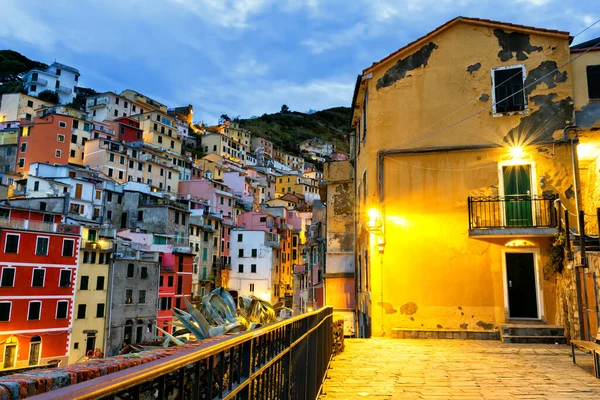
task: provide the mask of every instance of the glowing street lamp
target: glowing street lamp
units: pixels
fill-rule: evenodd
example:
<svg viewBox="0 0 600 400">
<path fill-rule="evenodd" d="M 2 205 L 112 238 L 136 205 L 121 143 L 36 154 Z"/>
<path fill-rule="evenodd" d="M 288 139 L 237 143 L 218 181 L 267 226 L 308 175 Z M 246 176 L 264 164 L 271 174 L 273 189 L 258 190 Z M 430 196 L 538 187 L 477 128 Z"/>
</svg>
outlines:
<svg viewBox="0 0 600 400">
<path fill-rule="evenodd" d="M 510 153 L 513 159 L 516 160 L 520 160 L 524 158 L 525 153 L 522 147 L 520 146 L 515 146 L 510 148 Z"/>
</svg>

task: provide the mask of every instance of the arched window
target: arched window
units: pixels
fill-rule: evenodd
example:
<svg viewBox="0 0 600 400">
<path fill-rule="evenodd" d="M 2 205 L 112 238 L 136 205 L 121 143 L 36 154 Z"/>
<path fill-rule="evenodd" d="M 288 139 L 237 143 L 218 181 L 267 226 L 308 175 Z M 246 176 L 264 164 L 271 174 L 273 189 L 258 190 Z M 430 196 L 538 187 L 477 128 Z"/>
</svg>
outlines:
<svg viewBox="0 0 600 400">
<path fill-rule="evenodd" d="M 18 342 L 17 338 L 15 336 L 11 336 L 5 341 L 4 354 L 4 363 L 3 368 L 14 368 L 17 356 L 17 352 Z"/>
</svg>

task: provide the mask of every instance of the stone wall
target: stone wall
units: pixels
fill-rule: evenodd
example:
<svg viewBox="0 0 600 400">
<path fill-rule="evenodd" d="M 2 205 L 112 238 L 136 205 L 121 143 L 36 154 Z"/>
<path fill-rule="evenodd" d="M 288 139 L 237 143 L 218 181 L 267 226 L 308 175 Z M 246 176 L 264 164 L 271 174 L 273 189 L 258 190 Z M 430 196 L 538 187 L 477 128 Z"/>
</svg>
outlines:
<svg viewBox="0 0 600 400">
<path fill-rule="evenodd" d="M 333 322 L 333 350 L 332 355 L 335 356 L 343 352 L 344 350 L 344 320 L 342 319 Z"/>
</svg>

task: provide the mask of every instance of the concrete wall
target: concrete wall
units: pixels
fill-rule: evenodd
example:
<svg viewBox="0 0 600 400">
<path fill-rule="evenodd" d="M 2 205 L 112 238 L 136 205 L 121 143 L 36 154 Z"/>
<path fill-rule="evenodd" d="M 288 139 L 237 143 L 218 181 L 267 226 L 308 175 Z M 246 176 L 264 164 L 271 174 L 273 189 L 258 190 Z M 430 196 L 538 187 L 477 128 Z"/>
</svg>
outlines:
<svg viewBox="0 0 600 400">
<path fill-rule="evenodd" d="M 124 329 L 128 320 L 133 321 L 133 333 L 134 339 L 132 343 L 136 342 L 136 331 L 139 319 L 143 321 L 144 340 L 149 340 L 151 333 L 147 333 L 149 324 L 156 324 L 157 312 L 159 269 L 157 262 L 145 262 L 133 259 L 115 259 L 112 273 L 109 279 L 111 297 L 110 308 L 111 315 L 108 319 L 109 329 L 106 340 L 106 348 L 105 352 L 107 356 L 112 356 L 117 354 L 121 351 L 124 339 Z M 146 290 L 146 304 L 137 304 L 139 290 Z M 135 267 L 135 278 L 127 278 L 128 263 L 133 263 Z M 133 303 L 125 304 L 126 289 L 133 289 Z M 144 265 L 148 270 L 148 278 L 142 279 L 139 272 Z"/>
</svg>

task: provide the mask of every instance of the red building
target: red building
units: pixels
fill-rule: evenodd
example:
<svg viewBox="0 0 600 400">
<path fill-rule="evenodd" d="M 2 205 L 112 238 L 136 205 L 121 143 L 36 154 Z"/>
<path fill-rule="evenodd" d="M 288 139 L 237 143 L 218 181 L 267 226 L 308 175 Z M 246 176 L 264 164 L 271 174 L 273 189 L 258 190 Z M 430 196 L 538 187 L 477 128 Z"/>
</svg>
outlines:
<svg viewBox="0 0 600 400">
<path fill-rule="evenodd" d="M 176 246 L 173 253 L 164 253 L 159 256 L 160 271 L 159 290 L 159 304 L 157 316 L 157 326 L 166 331 L 172 333 L 173 328 L 170 324 L 173 318 L 172 308 L 174 307 L 185 310 L 186 308 L 183 298 L 185 295 L 191 302 L 192 290 L 193 254 L 189 252 L 179 252 Z"/>
<path fill-rule="evenodd" d="M 35 211 L 2 206 L 0 210 L 0 339 L 3 360 L 0 369 L 20 368 L 59 362 L 66 366 L 69 351 L 74 295 L 74 284 L 76 280 L 80 242 L 80 227 L 63 224 L 62 215 L 40 211 Z"/>
<path fill-rule="evenodd" d="M 106 121 L 113 124 L 117 139 L 124 142 L 137 142 L 143 140 L 143 131 L 140 127 L 140 122 L 136 120 L 126 117 L 121 117 L 111 121 Z"/>
</svg>

